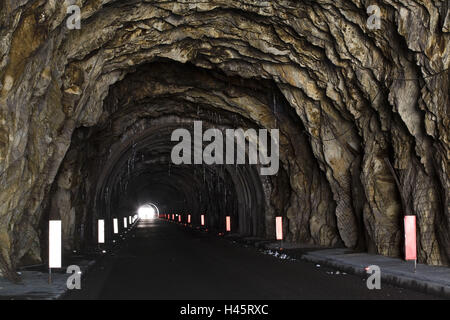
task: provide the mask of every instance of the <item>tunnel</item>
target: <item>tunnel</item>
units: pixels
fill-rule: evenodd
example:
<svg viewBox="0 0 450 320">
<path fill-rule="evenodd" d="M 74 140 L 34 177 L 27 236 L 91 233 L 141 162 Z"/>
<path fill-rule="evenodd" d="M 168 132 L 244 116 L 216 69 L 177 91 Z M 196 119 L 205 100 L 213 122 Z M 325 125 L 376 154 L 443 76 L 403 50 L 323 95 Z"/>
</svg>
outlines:
<svg viewBox="0 0 450 320">
<path fill-rule="evenodd" d="M 63 257 L 76 252 L 92 252 L 97 247 L 98 221 L 104 219 L 107 244 L 115 238 L 113 221 L 136 215 L 140 207 L 151 204 L 162 218 L 174 214 L 199 226 L 203 215 L 211 232 L 224 234 L 228 216 L 235 236 L 272 240 L 276 239 L 276 217 L 281 217 L 285 243 L 328 248 L 343 248 L 400 259 L 405 254 L 403 216 L 412 215 L 417 219 L 417 261 L 427 265 L 448 266 L 450 259 L 449 167 L 448 114 L 450 82 L 450 18 L 447 1 L 376 1 L 382 16 L 379 28 L 370 26 L 369 1 L 249 1 L 153 1 L 79 0 L 73 1 L 5 0 L 0 5 L 0 275 L 18 282 L 17 268 L 48 262 L 48 220 L 61 220 Z M 260 174 L 267 163 L 246 161 L 238 164 L 233 151 L 230 161 L 173 163 L 176 130 L 191 134 L 194 153 L 201 152 L 219 138 L 204 139 L 195 147 L 196 124 L 204 131 L 224 136 L 228 129 L 268 133 L 269 143 L 277 135 L 277 142 L 266 153 L 278 156 L 275 174 Z M 246 136 L 245 158 L 250 159 L 251 136 Z M 70 20 L 77 11 L 69 11 L 71 5 L 80 8 L 80 19 Z"/>
<path fill-rule="evenodd" d="M 201 123 L 203 135 L 210 128 L 219 128 L 220 133 L 229 128 L 265 128 L 268 124 L 257 122 L 245 113 L 241 115 L 238 110 L 246 106 L 234 106 L 227 96 L 231 93 L 241 99 L 253 99 L 267 115 L 266 123 L 283 120 L 290 112 L 274 84 L 267 81 L 250 81 L 180 63 L 164 60 L 144 65 L 118 82 L 110 89 L 105 101 L 109 115 L 104 122 L 93 127 L 76 129 L 73 139 L 57 175 L 48 209 L 49 219 L 62 219 L 63 223 L 77 228 L 77 223 L 85 228 L 85 238 L 76 240 L 77 232 L 64 234 L 68 250 L 95 243 L 97 219 L 104 219 L 110 223 L 116 218 L 128 217 L 130 213 L 135 214 L 140 206 L 148 202 L 156 203 L 161 213 L 189 215 L 199 223 L 201 214 L 207 215 L 209 227 L 220 231 L 225 228 L 225 216 L 230 216 L 234 229 L 244 236 L 274 237 L 274 227 L 266 223 L 272 215 L 285 209 L 271 204 L 265 196 L 272 193 L 272 179 L 283 188 L 280 192 L 290 192 L 286 175 L 278 177 L 259 176 L 258 165 L 242 164 L 228 164 L 222 159 L 221 164 L 174 164 L 171 158 L 176 141 L 172 141 L 172 133 L 181 127 L 194 135 L 194 122 Z M 70 222 L 71 217 L 66 215 L 67 203 L 76 194 L 80 195 L 70 203 L 80 203 L 87 214 L 79 216 L 78 222 Z M 281 115 L 284 109 L 286 113 L 278 118 L 273 114 L 273 108 L 277 108 Z M 277 105 L 273 105 L 273 96 L 278 96 Z M 209 144 L 202 141 L 201 151 Z"/>
</svg>

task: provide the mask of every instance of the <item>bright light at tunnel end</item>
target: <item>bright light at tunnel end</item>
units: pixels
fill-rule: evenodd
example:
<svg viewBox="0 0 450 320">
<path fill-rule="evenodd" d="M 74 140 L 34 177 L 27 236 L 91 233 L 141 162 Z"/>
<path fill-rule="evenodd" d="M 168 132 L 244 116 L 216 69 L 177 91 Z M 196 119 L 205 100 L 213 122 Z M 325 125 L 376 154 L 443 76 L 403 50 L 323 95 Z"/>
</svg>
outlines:
<svg viewBox="0 0 450 320">
<path fill-rule="evenodd" d="M 139 219 L 144 220 L 154 219 L 156 217 L 156 213 L 155 209 L 151 206 L 147 205 L 143 206 L 141 206 L 138 210 L 138 215 Z"/>
</svg>

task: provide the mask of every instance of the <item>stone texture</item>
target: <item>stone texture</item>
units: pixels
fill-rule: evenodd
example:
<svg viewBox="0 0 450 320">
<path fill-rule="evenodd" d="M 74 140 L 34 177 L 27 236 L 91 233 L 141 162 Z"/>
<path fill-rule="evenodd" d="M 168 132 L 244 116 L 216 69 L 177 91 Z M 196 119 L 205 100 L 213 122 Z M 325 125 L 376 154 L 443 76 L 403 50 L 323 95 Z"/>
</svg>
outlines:
<svg viewBox="0 0 450 320">
<path fill-rule="evenodd" d="M 63 215 L 68 248 L 78 244 L 79 228 L 89 233 L 96 198 L 109 190 L 98 190 L 101 173 L 133 136 L 157 123 L 180 123 L 189 116 L 196 119 L 197 105 L 202 111 L 198 117 L 204 119 L 209 112 L 221 116 L 225 126 L 233 127 L 234 118 L 249 127 L 282 128 L 281 159 L 284 173 L 262 182 L 267 201 L 261 201 L 266 217 L 255 217 L 252 210 L 241 213 L 254 219 L 244 232 L 271 234 L 270 218 L 280 213 L 288 217 L 289 240 L 328 245 L 341 244 L 386 255 L 399 256 L 402 251 L 402 215 L 415 214 L 418 218 L 419 262 L 431 264 L 448 264 L 450 256 L 449 171 L 449 90 L 450 39 L 447 1 L 378 1 L 382 14 L 382 30 L 369 30 L 366 25 L 368 1 L 321 0 L 313 2 L 291 1 L 145 1 L 75 0 L 82 8 L 82 30 L 68 30 L 65 24 L 67 6 L 63 1 L 25 0 L 17 1 L 7 0 L 0 3 L 0 269 L 12 278 L 12 270 L 26 259 L 41 259 L 43 221 L 53 212 Z M 222 176 L 225 186 L 242 177 L 255 183 L 250 171 Z M 135 78 L 132 74 L 148 63 L 161 73 Z M 212 123 L 220 122 L 211 115 L 207 120 Z M 246 200 L 254 203 L 257 193 Z M 193 65 L 191 70 L 179 63 Z M 104 129 L 110 125 L 114 134 Z"/>
</svg>

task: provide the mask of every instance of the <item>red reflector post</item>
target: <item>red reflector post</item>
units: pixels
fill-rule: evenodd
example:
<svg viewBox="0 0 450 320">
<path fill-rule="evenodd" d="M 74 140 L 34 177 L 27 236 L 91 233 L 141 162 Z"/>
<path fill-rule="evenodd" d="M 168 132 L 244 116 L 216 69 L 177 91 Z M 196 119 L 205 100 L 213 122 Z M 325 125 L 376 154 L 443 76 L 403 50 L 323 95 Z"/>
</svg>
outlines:
<svg viewBox="0 0 450 320">
<path fill-rule="evenodd" d="M 283 232 L 282 221 L 282 217 L 276 217 L 276 239 L 279 240 L 283 240 Z"/>
<path fill-rule="evenodd" d="M 226 231 L 229 232 L 231 231 L 231 220 L 230 216 L 226 216 Z"/>
<path fill-rule="evenodd" d="M 416 260 L 417 258 L 416 241 L 416 216 L 412 215 L 408 215 L 404 217 L 405 239 L 405 260 Z"/>
</svg>

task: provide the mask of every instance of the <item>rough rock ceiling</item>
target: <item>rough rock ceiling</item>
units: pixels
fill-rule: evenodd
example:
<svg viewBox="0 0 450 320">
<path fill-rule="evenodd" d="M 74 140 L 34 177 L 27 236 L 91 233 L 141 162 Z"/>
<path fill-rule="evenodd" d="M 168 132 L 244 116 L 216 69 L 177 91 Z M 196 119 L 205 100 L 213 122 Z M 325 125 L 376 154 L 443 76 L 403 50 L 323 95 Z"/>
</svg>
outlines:
<svg viewBox="0 0 450 320">
<path fill-rule="evenodd" d="M 0 267 L 7 274 L 23 261 L 42 259 L 43 220 L 52 215 L 62 216 L 68 248 L 88 239 L 80 239 L 80 229 L 89 230 L 96 215 L 129 209 L 133 201 L 144 201 L 138 191 L 160 193 L 160 199 L 175 198 L 196 212 L 203 210 L 218 211 L 216 220 L 228 210 L 239 212 L 241 232 L 269 236 L 273 233 L 269 221 L 280 212 L 287 217 L 290 240 L 326 245 L 342 245 L 394 256 L 401 255 L 401 219 L 404 214 L 417 214 L 419 235 L 419 261 L 432 264 L 446 264 L 450 259 L 449 168 L 449 110 L 450 16 L 447 1 L 379 1 L 383 19 L 381 30 L 371 30 L 366 26 L 368 1 L 319 0 L 315 1 L 94 1 L 73 1 L 82 8 L 82 30 L 68 30 L 66 26 L 66 5 L 63 1 L 1 0 L 0 9 Z M 172 172 L 180 183 L 175 189 L 168 176 L 167 145 L 168 129 L 199 118 L 211 126 L 269 128 L 279 127 L 281 132 L 281 170 L 277 176 L 263 179 L 251 168 L 175 168 Z M 233 201 L 214 202 L 215 193 L 229 195 Z M 206 195 L 203 200 L 188 199 L 192 193 Z M 145 183 L 149 178 L 161 184 Z M 151 130 L 159 126 L 167 130 Z"/>
</svg>

